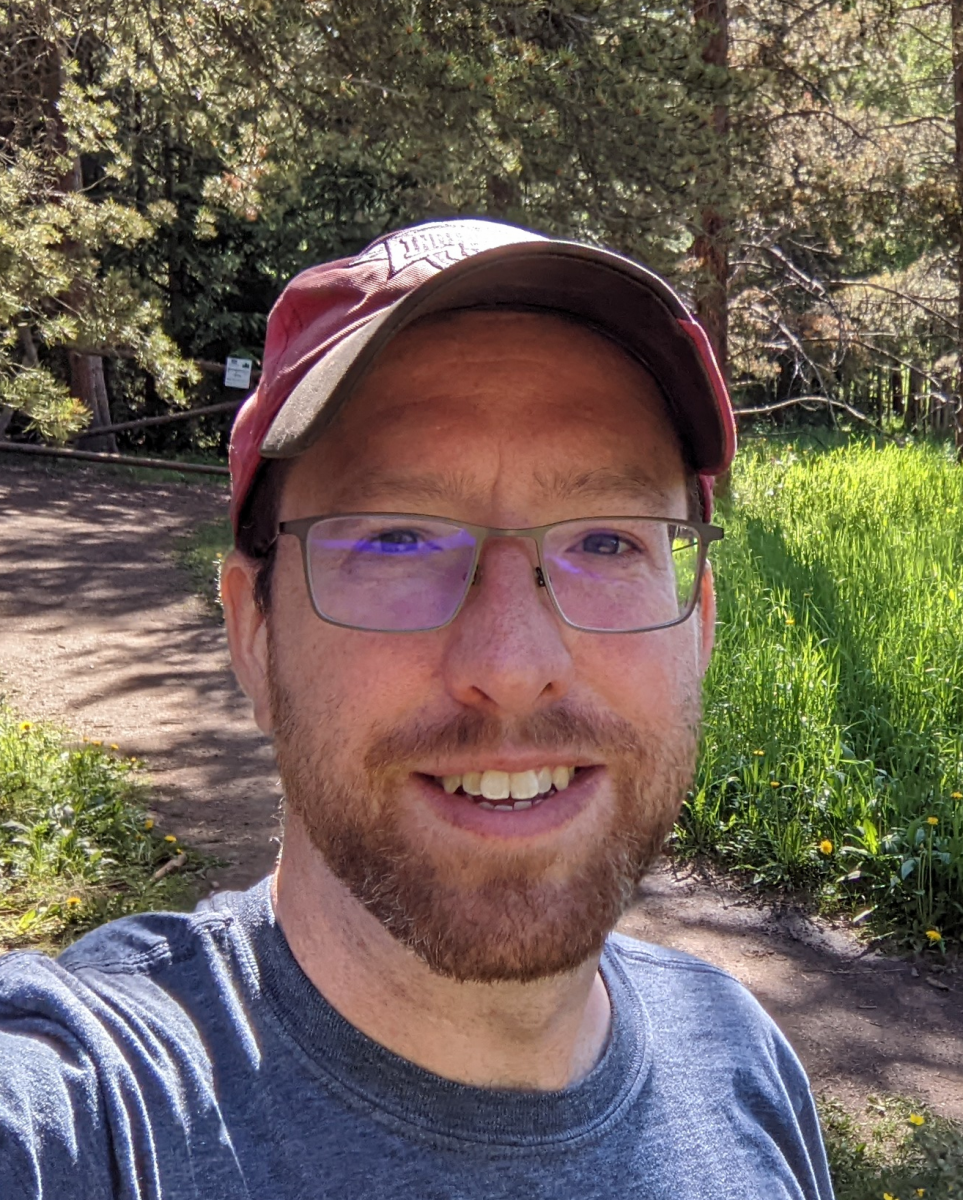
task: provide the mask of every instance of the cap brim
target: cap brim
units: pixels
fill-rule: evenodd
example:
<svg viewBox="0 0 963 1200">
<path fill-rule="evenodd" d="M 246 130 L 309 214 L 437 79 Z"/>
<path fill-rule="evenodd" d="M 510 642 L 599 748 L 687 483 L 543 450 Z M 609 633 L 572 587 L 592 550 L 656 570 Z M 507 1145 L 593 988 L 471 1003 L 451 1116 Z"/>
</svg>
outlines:
<svg viewBox="0 0 963 1200">
<path fill-rule="evenodd" d="M 691 466 L 700 472 L 717 473 L 727 466 L 732 454 L 732 436 L 724 415 L 729 403 L 706 341 L 693 336 L 692 320 L 681 301 L 662 280 L 638 265 L 611 252 L 559 240 L 510 244 L 477 254 L 443 270 L 341 340 L 318 361 L 291 392 L 264 437 L 259 453 L 266 458 L 293 458 L 307 449 L 330 423 L 375 359 L 399 331 L 422 317 L 442 312 L 478 308 L 530 309 L 556 312 L 585 321 L 618 342 L 647 368 L 659 384 L 673 416 Z"/>
</svg>

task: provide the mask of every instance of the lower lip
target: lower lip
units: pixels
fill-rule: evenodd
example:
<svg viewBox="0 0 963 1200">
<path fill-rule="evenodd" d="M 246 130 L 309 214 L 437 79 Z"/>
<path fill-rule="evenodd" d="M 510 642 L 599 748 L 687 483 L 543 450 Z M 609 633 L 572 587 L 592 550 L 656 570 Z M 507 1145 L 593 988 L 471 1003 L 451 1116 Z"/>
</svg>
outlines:
<svg viewBox="0 0 963 1200">
<path fill-rule="evenodd" d="M 484 809 L 467 796 L 447 793 L 427 776 L 417 774 L 412 777 L 420 792 L 434 812 L 445 822 L 484 837 L 506 839 L 528 838 L 558 829 L 572 821 L 596 796 L 604 770 L 601 766 L 579 769 L 568 787 L 529 809 L 507 812 Z"/>
</svg>

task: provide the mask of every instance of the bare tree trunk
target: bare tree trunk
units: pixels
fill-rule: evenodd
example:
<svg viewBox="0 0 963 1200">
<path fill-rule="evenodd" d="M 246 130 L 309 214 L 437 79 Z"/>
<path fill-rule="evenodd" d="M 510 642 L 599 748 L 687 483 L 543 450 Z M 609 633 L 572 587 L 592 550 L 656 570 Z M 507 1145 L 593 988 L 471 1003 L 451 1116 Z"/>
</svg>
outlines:
<svg viewBox="0 0 963 1200">
<path fill-rule="evenodd" d="M 950 0 L 953 78 L 955 146 L 955 183 L 957 206 L 958 242 L 957 260 L 958 280 L 957 322 L 958 384 L 963 376 L 963 0 Z M 956 394 L 955 435 L 958 460 L 963 465 L 963 398 Z"/>
<path fill-rule="evenodd" d="M 699 229 L 692 250 L 702 267 L 702 279 L 696 295 L 696 313 L 708 335 L 724 378 L 728 376 L 728 255 L 729 221 L 719 205 L 720 193 L 726 193 L 729 174 L 727 141 L 729 129 L 729 110 L 726 100 L 721 100 L 713 106 L 711 125 L 715 138 L 716 164 L 711 170 L 706 200 L 699 216 Z M 693 0 L 693 11 L 696 22 L 708 33 L 702 56 L 708 66 L 725 69 L 728 65 L 729 36 L 727 0 Z"/>
<path fill-rule="evenodd" d="M 95 431 L 98 426 L 112 425 L 102 357 L 93 355 L 86 355 L 71 351 L 69 355 L 71 392 L 91 413 L 91 436 L 82 440 L 90 449 L 117 452 L 116 437 L 112 434 L 97 437 Z M 69 151 L 59 104 L 66 78 L 60 46 L 53 42 L 47 45 L 44 65 L 41 75 L 41 87 L 46 119 L 47 137 L 54 152 L 67 156 Z M 83 187 L 82 165 L 78 156 L 69 160 L 69 167 L 59 182 L 63 192 L 80 191 Z M 77 308 L 76 284 L 68 294 Z M 70 244 L 69 239 L 64 246 L 69 252 Z"/>
<path fill-rule="evenodd" d="M 98 427 L 112 425 L 107 393 L 102 356 L 83 354 L 72 350 L 69 354 L 72 393 L 90 410 L 92 418 L 88 433 L 78 442 L 88 449 L 111 452 L 117 452 L 116 438 L 114 434 L 97 434 Z"/>
</svg>

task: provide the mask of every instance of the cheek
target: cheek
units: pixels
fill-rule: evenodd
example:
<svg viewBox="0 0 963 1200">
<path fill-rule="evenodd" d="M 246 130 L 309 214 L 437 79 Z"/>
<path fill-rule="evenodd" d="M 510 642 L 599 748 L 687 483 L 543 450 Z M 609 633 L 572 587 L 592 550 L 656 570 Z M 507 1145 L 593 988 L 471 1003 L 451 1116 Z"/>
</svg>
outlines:
<svg viewBox="0 0 963 1200">
<path fill-rule="evenodd" d="M 593 638 L 592 645 L 576 649 L 576 661 L 580 677 L 607 708 L 642 729 L 678 729 L 680 722 L 688 718 L 693 703 L 699 694 L 697 639 L 691 637 L 686 624 L 675 629 L 621 637 L 613 635 L 585 635 Z"/>
<path fill-rule="evenodd" d="M 349 744 L 358 745 L 366 741 L 373 726 L 394 728 L 415 711 L 428 706 L 439 685 L 441 675 L 436 653 L 419 636 L 396 636 L 341 629 L 321 622 L 312 611 L 308 622 L 298 627 L 292 624 L 277 640 L 275 659 L 277 681 L 289 697 L 303 725 L 317 727 L 319 736 L 336 749 Z"/>
</svg>

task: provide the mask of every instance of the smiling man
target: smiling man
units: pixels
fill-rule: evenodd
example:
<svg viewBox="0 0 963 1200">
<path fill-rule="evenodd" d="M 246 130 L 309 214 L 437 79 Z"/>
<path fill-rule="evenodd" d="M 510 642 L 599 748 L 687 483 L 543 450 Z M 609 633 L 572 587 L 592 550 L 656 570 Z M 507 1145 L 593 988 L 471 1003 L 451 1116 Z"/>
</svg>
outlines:
<svg viewBox="0 0 963 1200">
<path fill-rule="evenodd" d="M 273 736 L 286 802 L 285 841 L 275 875 L 245 894 L 220 895 L 192 914 L 135 917 L 101 928 L 52 962 L 33 955 L 8 956 L 0 967 L 0 1194 L 21 1197 L 307 1198 L 574 1197 L 826 1199 L 832 1195 L 811 1096 L 801 1067 L 778 1031 L 741 986 L 706 963 L 611 934 L 675 819 L 694 771 L 703 676 L 714 640 L 709 476 L 727 467 L 734 447 L 731 407 L 703 334 L 668 287 L 651 273 L 611 253 L 493 223 L 464 219 L 388 235 L 356 258 L 307 270 L 288 287 L 270 316 L 262 384 L 240 413 L 231 442 L 236 549 L 223 566 L 222 589 L 233 663 L 262 729 Z"/>
</svg>

